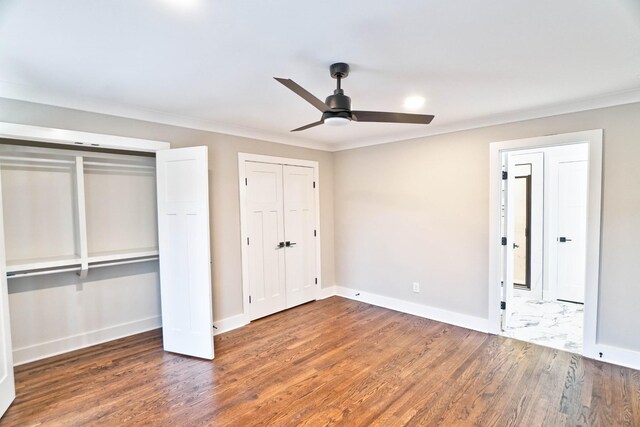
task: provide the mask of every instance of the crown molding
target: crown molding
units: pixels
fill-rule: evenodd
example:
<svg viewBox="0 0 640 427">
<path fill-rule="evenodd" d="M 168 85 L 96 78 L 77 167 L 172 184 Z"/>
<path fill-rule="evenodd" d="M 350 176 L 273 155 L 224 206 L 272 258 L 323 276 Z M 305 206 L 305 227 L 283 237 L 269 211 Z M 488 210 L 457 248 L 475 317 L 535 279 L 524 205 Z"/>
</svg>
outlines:
<svg viewBox="0 0 640 427">
<path fill-rule="evenodd" d="M 267 131 L 240 126 L 224 124 L 214 122 L 141 107 L 119 104 L 95 98 L 67 96 L 60 96 L 40 90 L 36 90 L 29 86 L 0 81 L 0 98 L 4 98 L 89 112 L 174 126 L 235 136 L 288 145 L 325 151 L 333 151 L 334 145 Z"/>
<path fill-rule="evenodd" d="M 467 130 L 582 111 L 640 102 L 640 88 L 625 90 L 537 108 L 516 111 L 446 124 L 431 126 L 427 129 L 403 134 L 397 137 L 368 138 L 342 143 L 327 143 L 246 127 L 224 124 L 145 108 L 122 105 L 94 98 L 59 96 L 23 85 L 0 81 L 0 97 L 114 116 L 211 132 L 325 151 L 334 152 L 370 146 L 403 141 Z"/>
<path fill-rule="evenodd" d="M 560 103 L 548 106 L 505 113 L 438 126 L 431 126 L 428 131 L 413 132 L 413 134 L 404 134 L 402 138 L 384 138 L 359 140 L 334 146 L 334 152 L 396 142 L 404 141 L 462 131 L 535 119 L 590 110 L 640 102 L 640 88 L 632 89 L 605 94 L 595 97 L 585 98 L 566 103 Z"/>
</svg>

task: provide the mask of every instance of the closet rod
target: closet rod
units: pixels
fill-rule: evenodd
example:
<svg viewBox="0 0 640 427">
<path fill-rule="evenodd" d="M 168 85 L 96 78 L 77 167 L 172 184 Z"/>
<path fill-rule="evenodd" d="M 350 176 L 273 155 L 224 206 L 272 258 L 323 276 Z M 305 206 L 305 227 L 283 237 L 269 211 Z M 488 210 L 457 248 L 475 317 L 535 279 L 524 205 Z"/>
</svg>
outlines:
<svg viewBox="0 0 640 427">
<path fill-rule="evenodd" d="M 158 255 L 153 257 L 141 258 L 138 259 L 128 260 L 110 262 L 99 264 L 94 264 L 96 265 L 89 264 L 89 271 L 93 268 L 113 266 L 129 264 L 158 260 L 159 259 Z"/>
<path fill-rule="evenodd" d="M 129 168 L 154 169 L 155 169 L 155 166 L 145 165 L 125 164 L 111 163 L 99 162 L 85 161 L 83 165 L 98 166 L 110 167 Z"/>
<path fill-rule="evenodd" d="M 80 271 L 82 267 L 71 267 L 73 268 L 55 269 L 43 270 L 35 271 L 12 273 L 7 273 L 7 279 L 17 278 L 22 277 L 27 277 L 44 275 L 67 272 Z"/>
<path fill-rule="evenodd" d="M 50 269 L 31 271 L 11 273 L 7 273 L 7 278 L 9 279 L 21 277 L 27 277 L 59 273 L 68 272 L 81 271 L 81 267 L 69 267 L 71 268 L 54 269 Z M 158 255 L 153 257 L 150 257 L 128 260 L 109 262 L 93 265 L 89 264 L 89 270 L 94 268 L 105 267 L 129 264 L 152 261 L 159 260 Z"/>
<path fill-rule="evenodd" d="M 22 157 L 0 156 L 0 160 L 16 161 L 40 163 L 68 164 L 75 164 L 75 161 L 69 160 L 48 159 L 36 158 Z"/>
</svg>

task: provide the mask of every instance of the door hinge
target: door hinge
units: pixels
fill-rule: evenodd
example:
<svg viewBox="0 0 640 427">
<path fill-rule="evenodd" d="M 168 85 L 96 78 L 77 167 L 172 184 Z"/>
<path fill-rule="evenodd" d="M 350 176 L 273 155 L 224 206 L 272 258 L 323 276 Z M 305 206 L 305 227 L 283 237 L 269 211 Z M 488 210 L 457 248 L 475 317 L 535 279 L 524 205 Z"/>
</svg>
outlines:
<svg viewBox="0 0 640 427">
<path fill-rule="evenodd" d="M 506 237 L 502 237 L 501 240 L 501 245 L 506 246 L 507 244 L 507 239 Z"/>
<path fill-rule="evenodd" d="M 247 245 L 251 244 L 250 243 L 250 240 L 248 236 L 247 238 Z"/>
<path fill-rule="evenodd" d="M 315 278 L 315 284 L 318 284 L 318 280 L 319 279 Z"/>
<path fill-rule="evenodd" d="M 317 235 L 317 230 L 314 229 L 314 237 L 318 236 Z"/>
<path fill-rule="evenodd" d="M 502 310 L 506 310 L 506 303 L 505 301 L 501 301 L 500 305 L 500 309 Z"/>
<path fill-rule="evenodd" d="M 251 305 L 252 300 L 251 296 L 249 296 L 249 302 Z"/>
<path fill-rule="evenodd" d="M 248 178 L 245 178 L 245 186 L 249 185 L 248 184 Z"/>
<path fill-rule="evenodd" d="M 313 188 L 316 188 L 316 183 L 317 182 L 313 181 Z"/>
<path fill-rule="evenodd" d="M 506 171 L 502 171 L 502 179 L 504 180 L 508 179 L 508 172 Z"/>
</svg>

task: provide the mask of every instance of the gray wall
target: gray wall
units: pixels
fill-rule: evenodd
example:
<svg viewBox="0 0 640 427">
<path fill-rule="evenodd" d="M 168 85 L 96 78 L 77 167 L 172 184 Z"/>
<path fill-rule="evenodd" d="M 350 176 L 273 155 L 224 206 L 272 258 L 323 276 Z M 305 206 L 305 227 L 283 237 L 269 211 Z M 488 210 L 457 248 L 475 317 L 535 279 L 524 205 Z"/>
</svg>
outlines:
<svg viewBox="0 0 640 427">
<path fill-rule="evenodd" d="M 640 318 L 637 314 L 640 297 L 640 193 L 640 103 L 551 117 L 339 152 L 334 154 L 334 198 L 336 281 L 339 285 L 484 318 L 488 317 L 488 199 L 489 143 L 498 141 L 599 128 L 604 128 L 604 151 L 600 294 L 598 340 L 602 343 L 640 351 Z M 421 282 L 421 294 L 415 294 L 410 290 L 413 281 Z"/>
<path fill-rule="evenodd" d="M 332 153 L 238 137 L 98 114 L 0 98 L 0 121 L 158 140 L 170 142 L 173 148 L 206 144 L 209 148 L 211 233 L 213 266 L 212 271 L 214 310 L 214 319 L 218 320 L 242 313 L 242 296 L 238 172 L 238 152 L 252 153 L 319 161 L 320 167 L 320 197 L 321 211 L 320 216 L 322 239 L 322 278 L 324 287 L 334 286 L 333 223 L 333 158 Z"/>
<path fill-rule="evenodd" d="M 241 312 L 241 287 L 239 206 L 237 182 L 237 152 L 248 152 L 320 161 L 323 282 L 325 287 L 337 284 L 479 317 L 487 318 L 488 156 L 489 142 L 599 128 L 605 128 L 599 342 L 640 351 L 640 317 L 636 315 L 640 294 L 640 190 L 640 169 L 636 166 L 640 155 L 640 103 L 552 117 L 334 153 L 330 153 L 242 138 L 23 102 L 0 99 L 0 121 L 37 125 L 170 141 L 175 146 L 208 145 L 210 149 L 214 316 L 217 321 Z M 421 294 L 411 293 L 412 281 L 421 282 Z M 335 276 L 334 271 L 334 217 L 335 221 Z"/>
</svg>

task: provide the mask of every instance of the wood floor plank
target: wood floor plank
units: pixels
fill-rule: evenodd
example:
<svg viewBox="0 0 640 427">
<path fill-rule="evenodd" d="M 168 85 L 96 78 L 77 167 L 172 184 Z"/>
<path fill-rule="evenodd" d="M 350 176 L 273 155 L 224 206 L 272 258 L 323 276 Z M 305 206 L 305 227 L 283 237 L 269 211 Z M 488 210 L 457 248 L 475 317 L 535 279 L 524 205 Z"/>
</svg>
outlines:
<svg viewBox="0 0 640 427">
<path fill-rule="evenodd" d="M 16 368 L 17 399 L 0 421 L 1 426 L 51 425 L 56 426 L 116 425 L 139 426 L 307 426 L 330 425 L 359 426 L 433 425 L 524 426 L 588 425 L 599 426 L 640 426 L 640 372 L 582 358 L 572 354 L 498 336 L 489 335 L 337 297 L 333 297 L 258 320 L 245 327 L 215 337 L 216 360 L 206 361 L 162 351 L 161 331 L 153 331 L 28 364 Z"/>
</svg>

